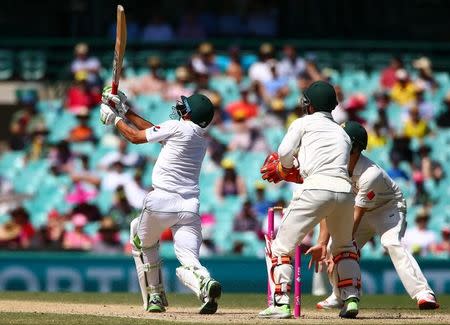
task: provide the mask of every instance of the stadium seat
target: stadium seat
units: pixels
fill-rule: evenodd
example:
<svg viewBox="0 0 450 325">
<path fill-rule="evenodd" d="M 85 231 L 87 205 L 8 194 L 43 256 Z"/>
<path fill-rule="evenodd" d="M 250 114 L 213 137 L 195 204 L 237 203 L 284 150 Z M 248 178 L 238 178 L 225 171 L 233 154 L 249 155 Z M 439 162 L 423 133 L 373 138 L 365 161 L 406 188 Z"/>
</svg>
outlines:
<svg viewBox="0 0 450 325">
<path fill-rule="evenodd" d="M 47 66 L 45 53 L 40 51 L 23 51 L 18 54 L 19 64 L 19 74 L 21 78 L 28 81 L 33 80 L 39 80 L 45 77 L 46 71 Z"/>
<path fill-rule="evenodd" d="M 12 78 L 14 73 L 14 66 L 13 53 L 12 51 L 4 50 L 0 50 L 0 80 L 7 80 Z"/>
<path fill-rule="evenodd" d="M 227 77 L 211 77 L 209 85 L 211 89 L 217 91 L 221 96 L 223 105 L 225 106 L 232 102 L 237 100 L 240 98 L 240 94 L 238 86 L 234 80 L 234 79 Z"/>
<path fill-rule="evenodd" d="M 340 63 L 340 66 L 341 70 L 346 71 L 361 70 L 365 69 L 365 60 L 362 54 L 357 52 L 344 52 L 338 55 L 338 59 Z"/>
<path fill-rule="evenodd" d="M 8 179 L 12 180 L 17 171 L 21 169 L 24 165 L 24 161 L 25 153 L 21 151 L 8 151 L 10 152 L 3 153 L 0 159 L 0 175 Z"/>
<path fill-rule="evenodd" d="M 388 53 L 368 53 L 366 62 L 368 67 L 373 71 L 380 71 L 386 67 L 387 67 L 392 57 L 392 54 Z"/>
</svg>

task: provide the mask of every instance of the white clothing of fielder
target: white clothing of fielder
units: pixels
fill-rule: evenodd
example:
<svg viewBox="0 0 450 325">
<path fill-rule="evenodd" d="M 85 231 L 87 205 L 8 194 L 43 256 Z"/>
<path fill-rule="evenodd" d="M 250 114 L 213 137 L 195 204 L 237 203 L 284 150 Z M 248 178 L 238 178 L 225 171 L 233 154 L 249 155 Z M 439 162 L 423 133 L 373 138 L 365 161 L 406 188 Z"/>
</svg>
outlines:
<svg viewBox="0 0 450 325">
<path fill-rule="evenodd" d="M 352 242 L 353 208 L 353 196 L 347 168 L 351 146 L 350 138 L 340 126 L 334 122 L 330 113 L 324 112 L 316 112 L 298 119 L 291 124 L 278 149 L 281 164 L 288 169 L 294 165 L 294 155 L 297 154 L 302 176 L 305 180 L 294 193 L 293 198 L 286 210 L 276 236 L 271 245 L 271 255 L 267 256 L 267 262 L 271 291 L 275 295 L 273 300 L 276 305 L 289 304 L 290 285 L 293 275 L 293 269 L 290 261 L 296 246 L 321 220 L 325 218 L 333 240 L 332 251 L 335 257 L 342 253 L 353 256 L 357 254 Z M 344 256 L 337 264 L 335 270 L 339 279 L 343 281 L 340 285 L 340 298 L 345 300 L 351 297 L 359 297 L 359 290 L 360 274 L 358 261 Z"/>
<path fill-rule="evenodd" d="M 353 190 L 355 194 L 355 206 L 367 209 L 356 231 L 354 236 L 357 246 L 361 248 L 375 235 L 381 236 L 381 243 L 388 253 L 399 276 L 406 290 L 412 299 L 418 299 L 419 296 L 427 293 L 434 294 L 415 259 L 406 248 L 402 245 L 401 241 L 404 235 L 406 227 L 406 203 L 399 188 L 386 172 L 370 159 L 361 154 L 356 164 L 351 178 L 352 182 Z"/>
<path fill-rule="evenodd" d="M 177 270 L 177 275 L 183 283 L 193 290 L 200 299 L 204 298 L 201 291 L 202 280 L 210 278 L 209 272 L 199 263 L 199 249 L 202 242 L 201 227 L 199 215 L 199 176 L 202 162 L 206 152 L 207 142 L 204 136 L 205 130 L 192 122 L 187 120 L 170 120 L 146 130 L 146 137 L 148 142 L 159 142 L 163 145 L 153 170 L 152 179 L 154 190 L 148 193 L 145 199 L 141 215 L 132 221 L 130 235 L 145 310 L 148 306 L 150 294 L 155 293 L 160 294 L 167 306 L 165 296 L 158 249 L 160 235 L 166 228 L 171 228 L 174 239 L 175 254 L 181 265 Z"/>
</svg>

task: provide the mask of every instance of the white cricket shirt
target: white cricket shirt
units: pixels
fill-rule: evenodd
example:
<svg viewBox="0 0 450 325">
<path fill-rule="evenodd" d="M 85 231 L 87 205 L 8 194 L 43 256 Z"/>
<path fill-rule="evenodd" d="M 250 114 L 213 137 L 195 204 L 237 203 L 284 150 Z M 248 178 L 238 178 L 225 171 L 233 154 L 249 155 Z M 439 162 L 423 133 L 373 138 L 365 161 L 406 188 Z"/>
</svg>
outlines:
<svg viewBox="0 0 450 325">
<path fill-rule="evenodd" d="M 157 189 L 161 189 L 170 192 L 177 193 L 186 198 L 199 196 L 199 176 L 201 167 L 207 148 L 207 142 L 204 136 L 206 130 L 200 127 L 191 121 L 183 120 L 169 120 L 146 130 L 146 137 L 148 142 L 159 142 L 163 145 L 155 165 L 152 175 L 152 186 Z"/>
<path fill-rule="evenodd" d="M 351 192 L 351 186 L 350 179 L 348 175 L 348 164 L 351 145 L 350 139 L 342 127 L 337 124 L 333 119 L 330 113 L 324 112 L 316 112 L 313 114 L 304 116 L 294 121 L 290 126 L 278 149 L 281 164 L 288 168 L 293 166 L 294 156 L 298 150 L 298 159 L 302 176 L 305 182 L 300 186 L 304 189 L 318 189 L 349 193 Z"/>
<path fill-rule="evenodd" d="M 370 159 L 361 154 L 355 166 L 353 173 L 351 177 L 353 190 L 356 196 L 355 201 L 356 206 L 370 210 L 376 209 L 384 206 L 389 203 L 396 202 L 399 200 L 403 200 L 403 196 L 397 184 L 388 176 L 386 172 Z"/>
</svg>

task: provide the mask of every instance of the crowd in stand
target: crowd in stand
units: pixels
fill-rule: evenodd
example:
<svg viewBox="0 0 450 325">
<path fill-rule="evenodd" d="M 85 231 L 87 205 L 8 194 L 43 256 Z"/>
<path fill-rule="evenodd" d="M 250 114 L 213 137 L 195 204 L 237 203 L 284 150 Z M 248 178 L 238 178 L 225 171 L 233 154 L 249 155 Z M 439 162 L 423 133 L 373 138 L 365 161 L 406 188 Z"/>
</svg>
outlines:
<svg viewBox="0 0 450 325">
<path fill-rule="evenodd" d="M 260 181 L 254 181 L 236 167 L 239 162 L 232 159 L 230 153 L 237 152 L 266 154 L 276 149 L 275 133 L 267 134 L 265 130 L 275 130 L 282 135 L 291 122 L 303 115 L 297 100 L 303 90 L 314 81 L 322 79 L 334 82 L 340 104 L 332 113 L 338 123 L 355 120 L 364 124 L 369 134 L 368 154 L 388 150 L 387 173 L 407 190 L 408 203 L 414 207 L 416 225 L 410 225 L 404 239 L 405 246 L 418 255 L 448 255 L 450 251 L 449 220 L 443 217 L 438 229 L 428 229 L 429 220 L 435 217 L 433 207 L 448 199 L 446 161 L 438 161 L 432 154 L 432 142 L 437 133 L 450 129 L 450 88 L 438 81 L 432 68 L 432 62 L 426 57 L 416 58 L 408 68 L 399 57 L 394 57 L 386 67 L 377 73 L 377 87 L 369 92 L 346 90 L 334 77 L 340 72 L 318 64 L 313 55 L 303 57 L 298 55 L 295 47 L 288 44 L 278 50 L 268 43 L 262 44 L 254 62 L 246 64 L 238 46 L 230 48 L 225 61 L 220 61 L 212 44 L 201 43 L 195 54 L 172 71 L 164 68 L 164 57 L 149 56 L 147 73 L 133 75 L 125 66 L 120 85 L 138 112 L 147 112 L 137 104 L 141 96 L 159 96 L 164 103 L 174 103 L 182 95 L 187 96 L 195 92 L 201 92 L 209 96 L 215 106 L 216 112 L 209 138 L 210 144 L 203 168 L 218 174 L 208 194 L 219 204 L 230 198 L 237 198 L 240 205 L 229 217 L 233 233 L 252 232 L 261 241 L 268 207 L 279 204 L 290 197 L 275 196 L 268 191 L 286 190 L 286 186 L 274 188 Z M 127 227 L 132 219 L 138 215 L 145 195 L 151 186 L 150 175 L 157 153 L 146 155 L 133 149 L 111 129 L 99 133 L 100 122 L 95 126 L 90 120 L 98 110 L 103 86 L 110 82 L 103 76 L 100 61 L 90 54 L 86 43 L 75 46 L 75 57 L 71 65 L 73 81 L 66 93 L 61 110 L 76 117 L 76 123 L 61 142 L 49 142 L 50 129 L 58 128 L 58 119 L 51 126 L 38 108 L 40 101 L 36 92 L 18 92 L 18 98 L 21 108 L 12 118 L 5 152 L 24 152 L 23 166 L 42 159 L 49 162 L 49 177 L 66 180 L 65 207 L 56 206 L 46 211 L 46 221 L 38 223 L 33 221 L 33 211 L 21 203 L 9 212 L 0 228 L 0 247 L 10 249 L 78 250 L 111 253 L 128 251 Z M 214 227 L 220 227 L 214 208 L 206 207 L 201 214 L 204 231 L 203 254 L 242 253 L 242 243 L 234 242 L 230 251 L 224 251 L 216 241 Z M 141 32 L 145 39 L 171 39 L 175 32 L 156 16 Z M 87 144 L 95 148 L 102 146 L 113 148 L 93 162 L 89 152 L 81 153 L 73 150 L 73 144 Z M 187 33 L 203 38 L 205 34 L 201 26 L 181 27 L 196 22 L 188 14 L 179 29 L 180 37 Z M 1 174 L 0 179 L 0 196 L 16 193 L 13 180 Z M 237 92 L 231 95 L 220 91 L 220 84 L 231 84 Z M 162 236 L 161 241 L 171 241 L 171 234 L 169 229 Z M 393 105 L 399 110 L 394 120 L 389 113 Z M 231 27 L 233 20 L 230 16 L 229 22 L 218 22 Z M 258 26 L 259 17 L 253 17 L 255 30 Z M 100 206 L 107 201 L 111 202 L 105 210 Z M 172 108 L 167 104 L 167 119 Z M 366 114 L 372 109 L 374 116 Z"/>
</svg>

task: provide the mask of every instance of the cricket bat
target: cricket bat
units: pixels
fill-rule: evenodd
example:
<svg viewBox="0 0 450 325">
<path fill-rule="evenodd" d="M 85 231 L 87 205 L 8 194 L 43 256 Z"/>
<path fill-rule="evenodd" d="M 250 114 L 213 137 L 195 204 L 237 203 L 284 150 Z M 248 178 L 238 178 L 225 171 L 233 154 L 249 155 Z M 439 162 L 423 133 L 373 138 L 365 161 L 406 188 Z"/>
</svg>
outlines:
<svg viewBox="0 0 450 325">
<path fill-rule="evenodd" d="M 117 7 L 116 39 L 115 42 L 114 58 L 113 61 L 112 88 L 111 93 L 115 95 L 118 93 L 119 84 L 125 51 L 127 35 L 125 14 L 123 6 L 119 5 Z"/>
</svg>

